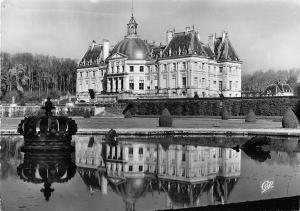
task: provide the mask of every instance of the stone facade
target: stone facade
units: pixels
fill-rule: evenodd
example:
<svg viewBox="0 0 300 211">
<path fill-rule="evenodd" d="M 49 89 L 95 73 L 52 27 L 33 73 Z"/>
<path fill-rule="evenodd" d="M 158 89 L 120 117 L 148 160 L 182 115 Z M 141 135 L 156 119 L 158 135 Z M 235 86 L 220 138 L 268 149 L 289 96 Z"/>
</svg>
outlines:
<svg viewBox="0 0 300 211">
<path fill-rule="evenodd" d="M 209 36 L 208 44 L 204 44 L 200 39 L 199 33 L 193 28 L 187 27 L 184 32 L 167 31 L 167 41 L 166 45 L 150 43 L 139 38 L 137 31 L 137 23 L 132 15 L 127 27 L 127 35 L 111 49 L 107 40 L 99 45 L 93 41 L 86 53 L 79 64 L 77 71 L 77 96 L 78 100 L 89 101 L 89 89 L 92 89 L 96 94 L 96 100 L 99 101 L 107 95 L 116 95 L 120 98 L 154 98 L 158 96 L 167 98 L 172 97 L 193 97 L 196 93 L 200 97 L 217 97 L 221 96 L 230 97 L 241 97 L 241 62 L 229 40 L 227 32 L 222 32 L 221 38 L 214 35 Z"/>
</svg>

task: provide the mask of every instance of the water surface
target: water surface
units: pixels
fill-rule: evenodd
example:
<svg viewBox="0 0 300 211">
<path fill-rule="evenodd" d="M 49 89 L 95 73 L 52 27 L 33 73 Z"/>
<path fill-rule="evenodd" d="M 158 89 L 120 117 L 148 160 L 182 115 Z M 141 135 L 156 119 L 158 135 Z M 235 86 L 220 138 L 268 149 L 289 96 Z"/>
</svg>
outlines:
<svg viewBox="0 0 300 211">
<path fill-rule="evenodd" d="M 263 147 L 263 150 L 257 152 L 232 149 L 237 143 L 241 145 L 252 137 L 194 137 L 186 138 L 182 137 L 138 138 L 118 138 L 118 144 L 112 145 L 105 142 L 103 136 L 74 136 L 73 141 L 75 148 L 75 152 L 45 153 L 40 152 L 23 154 L 20 149 L 23 143 L 23 138 L 18 136 L 3 136 L 0 141 L 1 145 L 1 171 L 0 180 L 1 196 L 4 210 L 52 210 L 86 210 L 150 210 L 201 206 L 268 199 L 300 195 L 300 157 L 298 139 L 292 138 L 272 138 L 269 144 Z"/>
</svg>

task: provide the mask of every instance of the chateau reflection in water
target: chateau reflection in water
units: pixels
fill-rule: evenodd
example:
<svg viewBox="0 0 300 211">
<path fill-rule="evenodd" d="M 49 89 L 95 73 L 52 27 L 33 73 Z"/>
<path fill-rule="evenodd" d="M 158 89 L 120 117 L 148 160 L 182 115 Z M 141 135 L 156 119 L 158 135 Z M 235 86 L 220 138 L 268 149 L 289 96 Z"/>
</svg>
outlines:
<svg viewBox="0 0 300 211">
<path fill-rule="evenodd" d="M 120 141 L 117 145 L 113 146 L 104 142 L 101 137 L 77 137 L 75 142 L 76 146 L 76 160 L 77 170 L 91 193 L 99 191 L 106 195 L 108 191 L 108 186 L 121 197 L 126 205 L 126 210 L 134 210 L 136 201 L 147 194 L 156 191 L 164 194 L 166 199 L 165 204 L 165 208 L 178 207 L 201 206 L 201 202 L 205 201 L 211 204 L 226 203 L 229 196 L 240 175 L 241 169 L 241 152 L 237 152 L 230 148 L 223 148 L 200 146 L 173 144 L 166 144 L 150 143 L 133 140 Z"/>
</svg>

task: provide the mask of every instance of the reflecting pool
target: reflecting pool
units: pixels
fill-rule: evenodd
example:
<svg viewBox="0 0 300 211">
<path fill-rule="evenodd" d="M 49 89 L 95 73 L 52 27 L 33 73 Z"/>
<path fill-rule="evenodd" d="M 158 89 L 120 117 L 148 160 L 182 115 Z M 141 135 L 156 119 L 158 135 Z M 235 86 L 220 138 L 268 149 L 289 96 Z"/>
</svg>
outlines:
<svg viewBox="0 0 300 211">
<path fill-rule="evenodd" d="M 80 211 L 97 210 L 161 210 L 173 208 L 197 207 L 222 204 L 295 196 L 300 195 L 300 153 L 299 140 L 295 138 L 266 137 L 202 136 L 180 137 L 165 136 L 155 137 L 118 137 L 116 143 L 109 142 L 102 136 L 74 136 L 72 142 L 75 147 L 75 153 L 67 152 L 47 153 L 43 152 L 23 153 L 20 149 L 24 142 L 22 136 L 2 136 L 0 142 L 1 149 L 0 160 L 0 182 L 2 205 L 3 210 L 41 210 L 45 211 L 60 210 Z M 265 145 L 254 149 L 242 147 L 248 140 L 258 140 Z"/>
</svg>

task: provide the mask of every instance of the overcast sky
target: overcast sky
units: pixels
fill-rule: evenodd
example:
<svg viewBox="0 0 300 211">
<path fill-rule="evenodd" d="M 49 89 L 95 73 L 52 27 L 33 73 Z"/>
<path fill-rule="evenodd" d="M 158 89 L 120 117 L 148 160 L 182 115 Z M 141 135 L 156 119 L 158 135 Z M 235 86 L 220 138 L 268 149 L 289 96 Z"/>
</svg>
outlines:
<svg viewBox="0 0 300 211">
<path fill-rule="evenodd" d="M 173 0 L 134 0 L 134 15 L 138 24 L 138 32 L 141 38 L 150 41 L 154 40 L 158 43 L 165 43 L 166 37 L 166 30 L 175 28 L 177 32 L 184 30 L 186 26 L 194 26 L 200 33 L 202 42 L 206 43 L 209 35 L 216 32 L 219 36 L 222 30 L 227 30 L 232 44 L 243 62 L 243 68 L 245 72 L 251 72 L 260 69 L 266 70 L 271 69 L 287 69 L 300 66 L 300 0 Z M 1 40 L 2 50 L 10 53 L 23 52 L 39 53 L 70 58 L 81 59 L 91 41 L 101 42 L 104 38 L 109 40 L 112 45 L 123 39 L 126 32 L 126 25 L 130 18 L 131 0 L 3 0 L 1 4 Z"/>
</svg>

